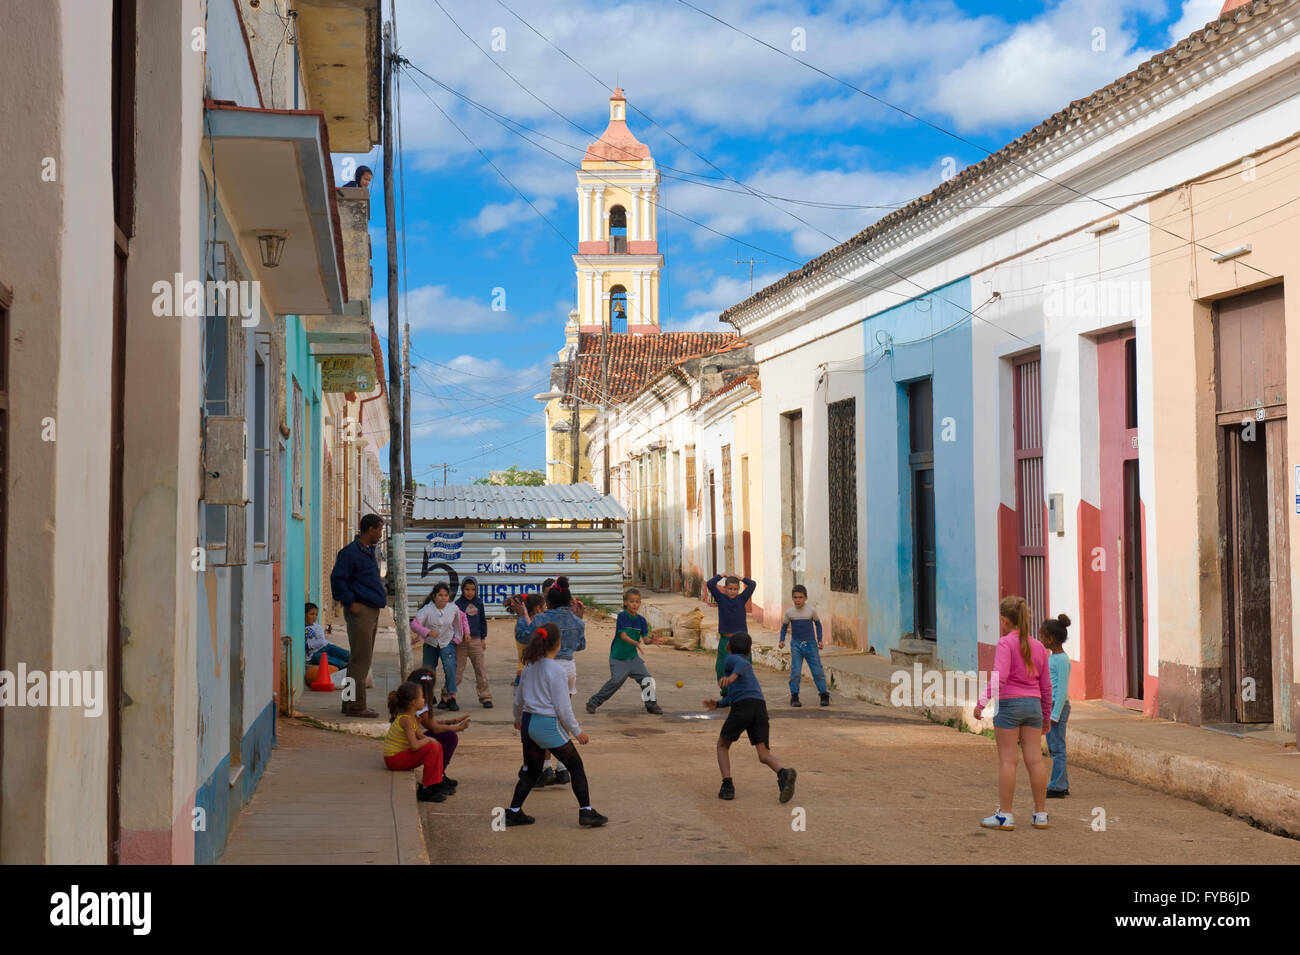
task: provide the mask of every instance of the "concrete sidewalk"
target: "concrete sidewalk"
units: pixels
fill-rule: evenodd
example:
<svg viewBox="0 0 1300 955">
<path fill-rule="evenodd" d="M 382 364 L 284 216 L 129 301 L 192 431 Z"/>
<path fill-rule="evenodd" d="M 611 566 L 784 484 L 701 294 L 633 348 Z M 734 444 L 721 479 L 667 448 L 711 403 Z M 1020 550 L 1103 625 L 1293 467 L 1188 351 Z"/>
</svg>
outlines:
<svg viewBox="0 0 1300 955">
<path fill-rule="evenodd" d="M 1066 737 L 1070 764 L 1205 805 L 1279 834 L 1300 838 L 1300 756 L 1295 747 L 1260 739 L 1242 738 L 1192 725 L 1151 718 L 1106 702 L 1072 700 Z M 821 656 L 832 693 L 927 716 L 937 721 L 978 732 L 992 728 L 991 719 L 975 720 L 972 705 L 896 706 L 890 697 L 896 686 L 892 676 L 901 669 L 888 658 L 827 645 Z M 705 650 L 717 650 L 717 609 L 695 598 L 643 589 L 643 613 L 653 626 L 669 626 L 679 615 L 698 608 L 704 613 L 700 639 Z M 778 651 L 778 630 L 754 622 L 751 616 L 749 631 L 754 641 L 754 661 L 777 670 L 790 670 L 790 650 Z M 811 690 L 810 675 L 803 678 Z"/>
<path fill-rule="evenodd" d="M 382 613 L 372 666 L 375 688 L 367 690 L 367 705 L 381 714 L 377 719 L 362 719 L 340 715 L 341 690 L 318 692 L 308 689 L 296 700 L 294 718 L 280 717 L 277 722 L 277 746 L 251 801 L 241 812 L 222 855 L 221 864 L 309 864 L 313 865 L 430 864 L 416 798 L 416 772 L 392 772 L 383 765 L 380 739 L 388 730 L 386 695 L 400 683 L 396 636 L 390 612 Z M 329 641 L 347 647 L 346 630 L 335 625 Z M 333 676 L 338 686 L 345 672 Z"/>
</svg>

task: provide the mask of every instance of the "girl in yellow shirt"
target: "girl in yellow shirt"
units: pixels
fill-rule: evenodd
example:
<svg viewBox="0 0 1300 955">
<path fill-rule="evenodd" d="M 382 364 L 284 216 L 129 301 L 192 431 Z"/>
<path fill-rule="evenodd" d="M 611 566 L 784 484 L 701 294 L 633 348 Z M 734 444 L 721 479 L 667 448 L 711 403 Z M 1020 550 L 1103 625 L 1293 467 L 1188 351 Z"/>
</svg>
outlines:
<svg viewBox="0 0 1300 955">
<path fill-rule="evenodd" d="M 389 693 L 388 702 L 391 724 L 384 741 L 384 760 L 387 767 L 395 771 L 409 770 L 419 766 L 423 767 L 423 777 L 417 793 L 417 799 L 422 802 L 443 802 L 447 795 L 447 787 L 443 780 L 443 755 L 441 745 L 435 740 L 424 737 L 416 711 L 425 699 L 421 689 L 416 683 L 404 682 L 396 690 Z"/>
</svg>

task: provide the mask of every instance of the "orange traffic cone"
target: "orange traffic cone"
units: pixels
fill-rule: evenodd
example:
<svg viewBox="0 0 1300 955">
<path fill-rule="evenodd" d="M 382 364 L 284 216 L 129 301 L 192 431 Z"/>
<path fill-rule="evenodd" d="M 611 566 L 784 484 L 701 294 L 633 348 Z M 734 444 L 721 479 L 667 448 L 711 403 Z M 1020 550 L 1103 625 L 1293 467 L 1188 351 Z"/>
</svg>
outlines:
<svg viewBox="0 0 1300 955">
<path fill-rule="evenodd" d="M 335 687 L 332 682 L 329 662 L 327 654 L 321 653 L 317 677 L 311 685 L 312 691 L 333 691 Z"/>
</svg>

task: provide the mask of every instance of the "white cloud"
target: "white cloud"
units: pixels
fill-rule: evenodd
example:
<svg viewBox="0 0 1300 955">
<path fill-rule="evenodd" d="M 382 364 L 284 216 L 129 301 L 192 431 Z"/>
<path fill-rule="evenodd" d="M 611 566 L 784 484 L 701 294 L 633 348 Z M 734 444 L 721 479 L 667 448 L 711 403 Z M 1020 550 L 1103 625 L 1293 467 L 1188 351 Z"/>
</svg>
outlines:
<svg viewBox="0 0 1300 955">
<path fill-rule="evenodd" d="M 975 130 L 985 126 L 1039 122 L 1076 100 L 1108 84 L 1158 51 L 1137 48 L 1135 34 L 1123 26 L 1125 19 L 1147 10 L 1150 4 L 1133 0 L 1066 0 L 1037 18 L 1017 25 L 999 40 L 938 77 L 937 86 L 926 100 L 926 106 L 950 117 L 959 131 Z"/>
<path fill-rule="evenodd" d="M 538 316 L 521 314 L 510 310 L 510 293 L 512 286 L 508 280 L 498 286 L 485 287 L 481 298 L 458 297 L 450 293 L 447 285 L 425 285 L 411 290 L 406 298 L 406 317 L 399 312 L 399 318 L 409 318 L 413 336 L 418 332 L 456 333 L 501 331 L 533 324 Z M 388 306 L 386 297 L 372 299 L 372 314 L 379 325 L 386 328 Z M 505 310 L 495 310 L 492 306 L 497 299 L 505 305 Z M 384 287 L 376 283 L 377 290 Z"/>
<path fill-rule="evenodd" d="M 1223 5 L 1223 0 L 1184 0 L 1180 18 L 1169 29 L 1167 36 L 1167 46 L 1172 46 L 1212 22 L 1218 20 Z"/>
<path fill-rule="evenodd" d="M 471 232 L 480 236 L 486 236 L 504 229 L 518 226 L 521 221 L 531 225 L 538 211 L 552 219 L 557 203 L 553 197 L 543 197 L 532 201 L 536 211 L 520 198 L 506 203 L 492 203 L 484 206 L 475 218 L 468 221 L 467 226 Z"/>
<path fill-rule="evenodd" d="M 796 257 L 813 257 L 856 234 L 892 210 L 933 189 L 941 179 L 937 158 L 934 168 L 890 171 L 845 168 L 806 171 L 788 167 L 762 169 L 744 179 L 751 188 L 766 195 L 801 200 L 793 203 L 776 198 L 761 199 L 733 184 L 731 193 L 696 185 L 674 184 L 670 206 L 705 224 L 709 229 L 695 227 L 669 214 L 666 220 L 687 231 L 697 245 L 706 246 L 723 241 L 709 228 L 726 235 L 745 236 L 759 230 L 769 230 L 789 235 Z M 768 255 L 768 268 L 777 267 L 783 274 L 803 264 L 802 259 L 774 259 Z M 765 258 L 764 253 L 742 246 L 735 258 Z"/>
</svg>

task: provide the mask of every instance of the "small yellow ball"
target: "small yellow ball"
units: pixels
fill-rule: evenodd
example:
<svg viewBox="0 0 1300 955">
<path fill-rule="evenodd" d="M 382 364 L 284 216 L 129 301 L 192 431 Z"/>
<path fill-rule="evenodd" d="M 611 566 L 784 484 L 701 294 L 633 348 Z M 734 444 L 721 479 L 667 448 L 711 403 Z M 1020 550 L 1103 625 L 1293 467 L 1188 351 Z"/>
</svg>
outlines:
<svg viewBox="0 0 1300 955">
<path fill-rule="evenodd" d="M 684 685 L 683 681 L 679 680 L 676 684 L 677 688 L 682 688 Z"/>
</svg>

